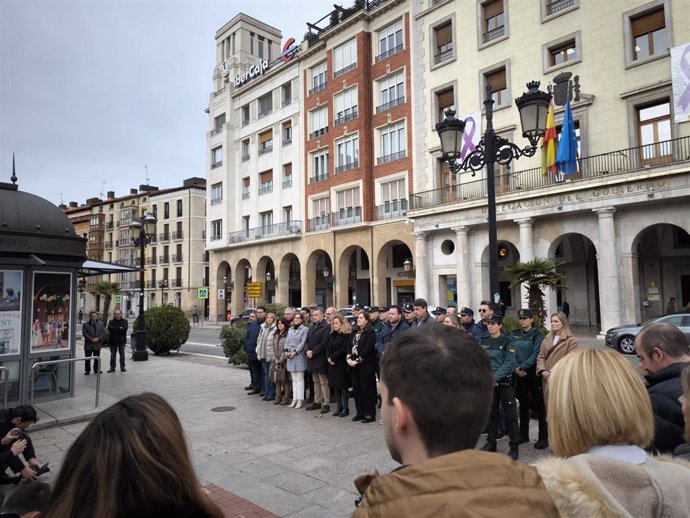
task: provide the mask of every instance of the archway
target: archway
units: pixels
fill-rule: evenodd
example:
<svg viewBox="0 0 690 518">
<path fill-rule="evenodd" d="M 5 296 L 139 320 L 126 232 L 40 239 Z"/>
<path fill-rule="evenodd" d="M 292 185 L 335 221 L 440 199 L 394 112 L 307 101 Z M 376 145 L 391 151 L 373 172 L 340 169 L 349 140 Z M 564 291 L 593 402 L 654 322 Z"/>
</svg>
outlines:
<svg viewBox="0 0 690 518">
<path fill-rule="evenodd" d="M 415 282 L 412 262 L 414 257 L 407 244 L 399 240 L 391 240 L 384 244 L 379 251 L 377 258 L 377 266 L 376 270 L 379 280 L 377 293 L 374 294 L 374 302 L 380 305 L 385 305 L 411 303 L 415 297 Z M 404 261 L 408 261 L 410 271 L 406 271 Z"/>
<path fill-rule="evenodd" d="M 551 243 L 548 253 L 548 258 L 558 264 L 557 271 L 564 275 L 563 283 L 568 289 L 556 292 L 554 297 L 550 294 L 550 304 L 547 304 L 548 311 L 562 310 L 564 302 L 568 302 L 568 317 L 571 325 L 579 325 L 599 328 L 601 321 L 598 268 L 596 247 L 587 236 L 577 233 L 569 233 L 558 237 Z"/>
<path fill-rule="evenodd" d="M 241 259 L 235 268 L 234 279 L 233 284 L 227 288 L 232 291 L 233 300 L 232 304 L 234 315 L 249 307 L 251 302 L 247 295 L 247 283 L 252 281 L 252 270 L 251 265 L 247 259 Z"/>
<path fill-rule="evenodd" d="M 276 289 L 276 269 L 272 258 L 268 256 L 263 256 L 257 264 L 255 280 L 262 283 L 263 287 L 263 301 L 267 303 L 275 303 Z"/>
<path fill-rule="evenodd" d="M 294 307 L 302 307 L 301 292 L 301 269 L 298 257 L 294 253 L 289 253 L 284 256 L 280 262 L 278 274 L 275 280 L 276 282 L 277 298 L 278 302 L 287 304 Z"/>
<path fill-rule="evenodd" d="M 637 290 L 632 296 L 635 304 L 640 304 L 641 319 L 646 320 L 670 312 L 683 309 L 690 303 L 690 234 L 681 227 L 671 224 L 653 224 L 639 232 L 632 241 L 632 253 L 637 256 L 636 266 L 637 270 L 634 280 Z"/>
<path fill-rule="evenodd" d="M 352 304 L 371 305 L 371 286 L 369 257 L 363 248 L 357 245 L 353 245 L 346 248 L 340 256 L 337 267 L 338 283 L 338 288 L 337 299 L 341 305 L 344 303 L 348 305 Z"/>
<path fill-rule="evenodd" d="M 315 303 L 322 306 L 326 306 L 335 305 L 334 290 L 333 286 L 335 274 L 333 270 L 332 260 L 328 253 L 321 249 L 317 249 L 312 252 L 308 258 L 306 272 L 307 272 L 305 296 L 301 303 Z"/>
<path fill-rule="evenodd" d="M 216 272 L 216 280 L 215 284 L 218 288 L 215 294 L 208 294 L 216 299 L 215 312 L 216 321 L 227 321 L 227 313 L 231 311 L 232 293 L 232 278 L 230 265 L 225 260 L 219 263 Z M 208 306 L 208 299 L 206 299 L 205 306 Z M 205 313 L 207 308 L 205 307 Z"/>
</svg>

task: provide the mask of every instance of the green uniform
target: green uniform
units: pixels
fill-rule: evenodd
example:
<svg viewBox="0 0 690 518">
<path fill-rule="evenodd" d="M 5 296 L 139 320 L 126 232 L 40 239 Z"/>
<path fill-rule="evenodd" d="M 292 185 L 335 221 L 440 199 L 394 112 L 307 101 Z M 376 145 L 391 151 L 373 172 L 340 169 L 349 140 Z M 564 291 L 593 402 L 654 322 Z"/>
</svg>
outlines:
<svg viewBox="0 0 690 518">
<path fill-rule="evenodd" d="M 498 338 L 494 339 L 489 336 L 484 337 L 480 340 L 479 344 L 487 353 L 491 362 L 496 382 L 510 382 L 514 371 L 517 367 L 516 351 L 509 337 L 501 334 Z"/>
<path fill-rule="evenodd" d="M 520 329 L 512 336 L 512 342 L 516 350 L 516 358 L 517 366 L 526 371 L 536 365 L 536 360 L 544 337 L 537 328 L 533 327 L 526 333 Z"/>
</svg>

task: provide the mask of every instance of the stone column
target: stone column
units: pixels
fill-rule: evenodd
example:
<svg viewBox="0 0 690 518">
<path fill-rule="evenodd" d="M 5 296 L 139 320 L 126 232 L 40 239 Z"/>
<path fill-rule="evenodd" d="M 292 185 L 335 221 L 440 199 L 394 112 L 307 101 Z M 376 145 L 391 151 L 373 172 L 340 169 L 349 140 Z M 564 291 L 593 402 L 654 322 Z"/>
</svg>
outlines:
<svg viewBox="0 0 690 518">
<path fill-rule="evenodd" d="M 428 299 L 430 295 L 429 290 L 428 262 L 427 253 L 427 245 L 426 241 L 427 233 L 422 231 L 416 231 L 412 233 L 415 238 L 415 255 L 414 268 L 416 269 L 415 284 L 415 297 Z"/>
<path fill-rule="evenodd" d="M 515 222 L 519 224 L 519 238 L 520 262 L 526 262 L 534 259 L 533 227 L 532 229 L 533 218 L 517 219 Z M 519 309 L 523 307 L 527 307 L 529 298 L 527 290 L 524 285 L 520 285 L 521 305 Z"/>
<path fill-rule="evenodd" d="M 473 297 L 470 279 L 471 272 L 470 271 L 468 233 L 468 227 L 462 226 L 453 228 L 456 233 L 456 269 L 457 291 L 458 307 L 467 306 L 473 307 Z"/>
<path fill-rule="evenodd" d="M 623 253 L 621 261 L 622 265 L 620 278 L 622 283 L 622 294 L 623 306 L 621 316 L 625 322 L 640 322 L 646 320 L 646 315 L 642 314 L 641 304 L 642 298 L 640 291 L 639 274 L 639 257 L 637 253 Z"/>
<path fill-rule="evenodd" d="M 619 254 L 616 248 L 616 238 L 614 220 L 615 207 L 593 210 L 598 215 L 599 243 L 597 252 L 599 285 L 599 298 L 601 317 L 601 337 L 609 328 L 621 325 L 620 291 L 620 281 L 618 263 Z"/>
</svg>

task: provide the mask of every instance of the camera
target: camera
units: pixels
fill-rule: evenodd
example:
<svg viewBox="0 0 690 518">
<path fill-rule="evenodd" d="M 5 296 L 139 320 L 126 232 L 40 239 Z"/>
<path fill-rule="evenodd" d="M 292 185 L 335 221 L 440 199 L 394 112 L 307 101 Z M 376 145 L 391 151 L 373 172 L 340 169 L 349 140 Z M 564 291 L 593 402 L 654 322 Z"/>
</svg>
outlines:
<svg viewBox="0 0 690 518">
<path fill-rule="evenodd" d="M 18 430 L 17 439 L 18 440 L 22 440 L 29 439 L 29 436 L 27 432 L 23 430 Z"/>
<path fill-rule="evenodd" d="M 50 472 L 49 463 L 50 462 L 46 462 L 46 463 L 34 470 L 37 476 L 39 476 L 45 473 Z"/>
<path fill-rule="evenodd" d="M 348 358 L 352 361 L 356 362 L 360 362 L 363 361 L 363 358 L 357 354 L 350 354 Z"/>
</svg>

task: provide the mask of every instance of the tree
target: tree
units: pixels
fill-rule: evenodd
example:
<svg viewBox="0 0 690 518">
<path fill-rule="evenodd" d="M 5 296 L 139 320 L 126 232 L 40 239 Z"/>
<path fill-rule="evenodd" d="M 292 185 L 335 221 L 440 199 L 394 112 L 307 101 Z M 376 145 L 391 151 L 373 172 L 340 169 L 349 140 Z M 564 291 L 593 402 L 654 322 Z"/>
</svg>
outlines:
<svg viewBox="0 0 690 518">
<path fill-rule="evenodd" d="M 547 259 L 540 258 L 536 258 L 529 261 L 512 265 L 514 266 L 504 268 L 504 272 L 512 277 L 512 281 L 509 287 L 524 285 L 528 293 L 528 305 L 535 315 L 539 317 L 542 321 L 546 321 L 546 311 L 544 305 L 544 289 L 568 289 L 562 283 L 564 275 L 556 271 L 557 265 L 556 263 Z"/>
<path fill-rule="evenodd" d="M 184 312 L 179 308 L 169 305 L 163 305 L 150 308 L 145 311 L 145 333 L 146 346 L 157 355 L 169 353 L 172 350 L 177 350 L 188 340 L 191 326 L 188 319 Z M 137 329 L 137 321 L 133 327 Z"/>
<path fill-rule="evenodd" d="M 113 295 L 120 293 L 120 286 L 118 282 L 101 281 L 96 284 L 95 288 L 95 292 L 99 295 L 104 296 L 104 306 L 102 318 L 103 322 L 107 324 L 110 306 Z"/>
</svg>

